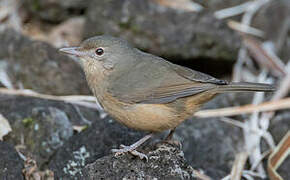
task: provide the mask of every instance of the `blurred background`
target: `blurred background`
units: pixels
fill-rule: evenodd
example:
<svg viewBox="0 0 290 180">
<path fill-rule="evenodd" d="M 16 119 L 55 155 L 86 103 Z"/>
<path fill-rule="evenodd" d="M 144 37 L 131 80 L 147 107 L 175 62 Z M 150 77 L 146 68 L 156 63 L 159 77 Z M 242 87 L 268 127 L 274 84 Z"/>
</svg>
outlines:
<svg viewBox="0 0 290 180">
<path fill-rule="evenodd" d="M 275 171 L 276 164 L 271 164 L 271 153 L 273 149 L 279 150 L 278 144 L 290 129 L 290 102 L 289 98 L 290 78 L 290 0 L 174 0 L 0 0 L 0 141 L 0 167 L 0 176 L 12 179 L 26 179 L 40 177 L 47 179 L 71 178 L 79 174 L 84 166 L 110 153 L 110 149 L 115 148 L 120 144 L 130 144 L 145 134 L 125 128 L 114 121 L 96 105 L 77 60 L 59 53 L 57 49 L 62 47 L 79 45 L 82 40 L 96 35 L 107 34 L 126 39 L 136 47 L 145 51 L 162 57 L 172 62 L 230 81 L 244 81 L 268 83 L 277 85 L 277 91 L 273 93 L 244 93 L 221 95 L 205 105 L 202 109 L 215 109 L 216 114 L 210 117 L 202 112 L 180 126 L 175 136 L 182 144 L 186 162 L 194 168 L 199 169 L 213 179 L 230 179 L 231 170 L 242 162 L 241 173 L 244 179 L 272 179 L 271 172 Z M 275 101 L 266 107 L 267 112 L 244 114 L 244 108 L 230 110 L 231 116 L 227 118 L 222 108 L 252 104 L 256 105 L 267 101 Z M 277 172 L 285 179 L 290 179 L 290 161 L 283 155 L 278 158 L 283 162 Z M 264 106 L 249 106 L 249 112 L 265 110 Z"/>
</svg>

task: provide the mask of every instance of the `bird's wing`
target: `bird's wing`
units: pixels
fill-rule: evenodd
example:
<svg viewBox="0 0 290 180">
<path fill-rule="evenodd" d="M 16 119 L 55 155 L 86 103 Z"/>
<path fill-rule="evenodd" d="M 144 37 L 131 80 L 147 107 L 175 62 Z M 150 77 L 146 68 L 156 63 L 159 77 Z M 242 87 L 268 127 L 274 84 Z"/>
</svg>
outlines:
<svg viewBox="0 0 290 180">
<path fill-rule="evenodd" d="M 210 83 L 219 85 L 223 85 L 227 84 L 227 82 L 223 80 L 217 79 L 209 75 L 193 70 L 186 67 L 185 67 L 170 63 L 171 68 L 178 74 L 183 77 L 192 81 L 204 83 Z"/>
<path fill-rule="evenodd" d="M 121 76 L 114 79 L 114 83 L 108 87 L 108 91 L 115 97 L 119 99 L 120 101 L 128 103 L 138 103 L 159 104 L 168 103 L 180 98 L 189 96 L 212 89 L 221 84 L 227 84 L 223 81 L 210 76 L 178 65 L 173 64 L 165 60 L 155 56 L 151 56 L 147 55 L 150 56 L 140 61 L 131 69 L 125 73 Z"/>
</svg>

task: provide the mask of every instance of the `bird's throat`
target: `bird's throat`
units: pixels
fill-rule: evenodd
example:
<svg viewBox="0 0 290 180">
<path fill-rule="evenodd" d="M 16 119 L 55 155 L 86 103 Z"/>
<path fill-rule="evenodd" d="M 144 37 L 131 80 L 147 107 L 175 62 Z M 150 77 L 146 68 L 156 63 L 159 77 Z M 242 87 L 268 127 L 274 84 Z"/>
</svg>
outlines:
<svg viewBox="0 0 290 180">
<path fill-rule="evenodd" d="M 87 82 L 89 86 L 92 91 L 97 96 L 97 94 L 98 94 L 103 92 L 106 86 L 106 84 L 104 80 L 106 76 L 105 74 L 105 70 L 101 67 L 100 66 L 102 65 L 97 65 L 96 63 L 92 62 L 87 62 L 83 64 L 84 68 L 84 71 L 86 76 Z"/>
</svg>

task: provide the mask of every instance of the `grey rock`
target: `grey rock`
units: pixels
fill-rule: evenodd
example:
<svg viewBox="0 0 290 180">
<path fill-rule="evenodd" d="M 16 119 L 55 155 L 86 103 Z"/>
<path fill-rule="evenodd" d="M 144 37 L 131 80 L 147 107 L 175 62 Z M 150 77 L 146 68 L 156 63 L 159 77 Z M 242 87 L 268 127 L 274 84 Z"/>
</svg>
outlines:
<svg viewBox="0 0 290 180">
<path fill-rule="evenodd" d="M 280 166 L 277 171 L 281 176 L 282 177 L 285 179 L 289 179 L 290 177 L 289 169 L 290 165 L 290 162 L 289 155 Z"/>
<path fill-rule="evenodd" d="M 211 177 L 215 177 L 215 179 L 220 179 L 230 173 L 236 153 L 238 153 L 241 148 L 243 144 L 243 135 L 241 129 L 237 127 L 232 126 L 224 122 L 220 121 L 220 118 L 198 118 L 194 117 L 191 119 L 186 121 L 178 127 L 175 134 L 175 138 L 179 140 L 182 144 L 185 157 L 189 164 L 198 169 L 201 168 L 205 173 Z M 231 106 L 232 98 L 234 98 L 229 95 L 224 94 L 220 95 L 211 101 L 205 104 L 203 108 L 209 109 L 220 108 L 228 106 Z M 235 98 L 250 102 L 249 99 L 251 96 L 247 93 L 240 93 L 239 98 L 235 97 Z"/>
<path fill-rule="evenodd" d="M 14 147 L 10 144 L 9 143 L 0 141 L 0 179 L 7 180 L 24 180 L 24 178 L 22 174 L 22 170 L 24 167 L 24 163 L 22 159 L 19 156 Z"/>
<path fill-rule="evenodd" d="M 218 60 L 225 60 L 232 61 L 236 59 L 237 52 L 240 45 L 240 41 L 236 33 L 235 33 L 228 28 L 225 22 L 215 19 L 212 14 L 208 12 L 196 13 L 192 13 L 184 12 L 162 6 L 153 1 L 133 0 L 114 0 L 110 1 L 102 0 L 93 0 L 89 8 L 86 13 L 87 19 L 86 25 L 84 33 L 85 38 L 101 34 L 110 34 L 115 36 L 119 36 L 129 41 L 139 48 L 160 56 L 167 57 L 173 61 L 190 60 L 200 58 L 204 58 Z"/>
<path fill-rule="evenodd" d="M 266 39 L 273 42 L 278 52 L 278 53 L 285 54 L 289 53 L 289 46 L 287 43 L 287 36 L 289 39 L 290 18 L 290 1 L 285 1 L 279 0 L 277 1 L 271 1 L 265 5 L 261 7 L 261 8 L 257 13 L 253 20 L 253 24 L 252 26 L 257 28 L 265 32 L 265 39 Z M 290 56 L 286 56 L 282 56 L 283 58 L 286 62 L 289 60 Z"/>
<path fill-rule="evenodd" d="M 241 141 L 242 137 L 242 133 L 240 129 L 236 127 L 231 126 L 221 121 L 217 118 L 206 118 L 202 119 L 194 119 L 190 121 L 187 121 L 178 127 L 176 134 L 176 138 L 180 140 L 183 146 L 185 157 L 189 163 L 191 165 L 195 168 L 199 168 L 203 169 L 206 174 L 212 177 L 216 177 L 217 179 L 221 179 L 230 173 L 236 153 L 238 152 L 239 148 L 238 148 L 243 141 Z"/>
<path fill-rule="evenodd" d="M 71 137 L 68 141 L 63 147 L 59 149 L 51 159 L 49 164 L 49 168 L 54 171 L 55 179 L 74 179 L 75 175 L 81 177 L 82 173 L 81 171 L 83 167 L 88 164 L 93 162 L 97 159 L 109 154 L 111 154 L 111 149 L 116 148 L 121 144 L 129 145 L 135 142 L 143 136 L 144 136 L 144 133 L 138 132 L 128 128 L 120 124 L 109 118 L 96 121 L 92 126 L 88 128 L 84 131 Z"/>
<path fill-rule="evenodd" d="M 10 29 L 0 33 L 0 60 L 6 63 L 6 71 L 14 88 L 22 88 L 31 89 L 41 93 L 61 95 L 70 94 L 89 94 L 89 89 L 85 80 L 84 74 L 79 65 L 71 59 L 61 54 L 54 48 L 46 43 L 37 41 L 33 41 L 26 37 Z"/>
<path fill-rule="evenodd" d="M 55 101 L 29 97 L 0 94 L 0 113 L 7 118 L 13 130 L 10 134 L 4 137 L 6 141 L 12 144 L 17 145 L 24 143 L 25 147 L 25 154 L 33 157 L 41 168 L 47 163 L 56 150 L 60 148 L 73 134 L 73 126 L 78 125 L 88 126 L 93 122 L 97 121 L 99 117 L 99 113 L 94 110 L 85 108 L 59 101 Z"/>
<path fill-rule="evenodd" d="M 45 40 L 45 41 L 50 43 L 51 44 L 55 47 L 60 48 L 67 46 L 77 46 L 81 43 L 82 39 L 83 30 L 85 22 L 85 18 L 81 16 L 80 17 L 76 17 L 70 18 L 67 20 L 54 27 L 49 34 Z"/>
<path fill-rule="evenodd" d="M 60 0 L 62 1 L 54 0 L 24 0 L 22 9 L 29 15 L 34 18 L 36 17 L 42 20 L 50 22 L 57 23 L 73 16 L 77 16 L 78 15 L 83 14 L 88 5 L 90 1 L 91 0 Z"/>
<path fill-rule="evenodd" d="M 148 153 L 148 162 L 135 158 L 128 154 L 125 154 L 119 157 L 115 157 L 111 155 L 101 158 L 97 160 L 93 163 L 86 166 L 82 171 L 83 178 L 95 180 L 100 179 L 106 179 L 110 180 L 121 179 L 146 179 L 150 180 L 157 179 L 195 179 L 193 176 L 193 168 L 186 163 L 184 157 L 183 152 L 177 148 L 169 145 L 162 144 L 156 149 Z"/>
<path fill-rule="evenodd" d="M 272 120 L 270 121 L 271 123 L 269 127 L 269 130 L 270 132 L 273 136 L 275 142 L 278 143 L 286 134 L 289 131 L 290 127 L 290 123 L 289 119 L 290 115 L 290 112 L 286 110 L 286 111 L 279 112 L 278 115 L 276 112 L 276 114 Z"/>
</svg>

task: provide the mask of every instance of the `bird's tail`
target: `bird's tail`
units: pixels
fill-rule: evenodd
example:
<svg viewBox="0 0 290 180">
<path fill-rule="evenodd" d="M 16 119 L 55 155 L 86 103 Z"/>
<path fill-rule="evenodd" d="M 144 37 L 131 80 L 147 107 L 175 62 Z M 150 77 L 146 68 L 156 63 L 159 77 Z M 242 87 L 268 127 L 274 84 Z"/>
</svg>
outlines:
<svg viewBox="0 0 290 180">
<path fill-rule="evenodd" d="M 251 91 L 258 91 L 267 92 L 271 92 L 276 90 L 275 86 L 270 84 L 257 83 L 241 82 L 233 83 L 235 82 L 225 85 L 223 85 L 217 86 L 219 87 L 214 90 L 217 90 L 218 93 L 225 92 L 234 92 Z"/>
</svg>

